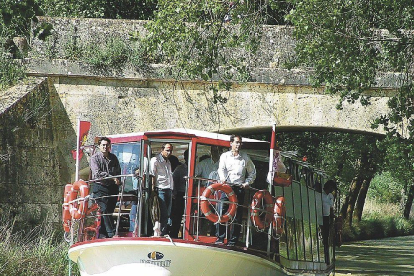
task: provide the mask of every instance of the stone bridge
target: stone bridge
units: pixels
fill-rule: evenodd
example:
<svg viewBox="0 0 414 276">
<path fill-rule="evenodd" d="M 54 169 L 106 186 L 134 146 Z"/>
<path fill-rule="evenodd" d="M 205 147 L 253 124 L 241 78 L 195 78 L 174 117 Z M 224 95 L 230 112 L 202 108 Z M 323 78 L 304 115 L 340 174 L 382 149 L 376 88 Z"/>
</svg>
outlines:
<svg viewBox="0 0 414 276">
<path fill-rule="evenodd" d="M 274 122 L 281 128 L 326 128 L 345 131 L 372 132 L 371 124 L 374 119 L 388 111 L 387 100 L 393 93 L 396 76 L 389 74 L 380 75 L 377 80 L 378 88 L 368 92 L 371 97 L 371 105 L 363 108 L 359 103 L 353 104 L 345 103 L 342 110 L 335 109 L 339 99 L 326 94 L 323 88 L 313 88 L 309 82 L 309 71 L 297 69 L 291 71 L 281 68 L 284 61 L 293 55 L 294 40 L 292 36 L 292 28 L 284 26 L 264 26 L 262 41 L 258 54 L 253 58 L 252 82 L 234 85 L 230 91 L 220 91 L 221 95 L 229 100 L 226 104 L 213 104 L 212 95 L 207 82 L 188 80 L 177 82 L 162 73 L 162 65 L 151 65 L 143 71 L 127 67 L 121 71 L 108 70 L 104 73 L 82 63 L 64 60 L 64 48 L 75 38 L 79 41 L 89 41 L 93 39 L 106 39 L 113 36 L 127 40 L 130 32 L 146 33 L 142 21 L 94 19 L 69 19 L 40 17 L 37 25 L 47 22 L 53 25 L 54 33 L 46 42 L 33 37 L 31 58 L 28 62 L 29 75 L 48 77 L 49 87 L 60 99 L 73 126 L 77 117 L 91 121 L 94 134 L 102 134 L 171 128 L 186 128 L 203 129 L 209 131 L 230 131 L 234 129 L 268 128 Z M 53 61 L 43 58 L 50 52 L 54 52 Z M 380 128 L 374 132 L 384 133 Z"/>
<path fill-rule="evenodd" d="M 300 70 L 285 70 L 279 66 L 293 52 L 292 28 L 266 25 L 261 47 L 252 72 L 252 81 L 234 85 L 230 91 L 220 91 L 221 95 L 228 99 L 226 103 L 213 104 L 213 94 L 209 88 L 209 83 L 198 80 L 184 80 L 176 81 L 162 75 L 162 65 L 149 65 L 150 70 L 143 72 L 127 67 L 120 71 L 103 73 L 84 63 L 65 60 L 61 52 L 70 37 L 75 36 L 82 40 L 95 36 L 107 36 L 109 32 L 120 37 L 126 37 L 128 32 L 135 30 L 144 32 L 143 22 L 122 20 L 39 18 L 38 24 L 49 21 L 54 27 L 55 32 L 48 42 L 32 38 L 31 53 L 26 62 L 30 79 L 24 84 L 0 92 L 0 120 L 2 127 L 0 135 L 2 142 L 0 146 L 0 185 L 6 193 L 0 196 L 0 210 L 12 206 L 20 218 L 38 220 L 51 215 L 58 222 L 64 184 L 70 182 L 75 166 L 69 150 L 76 148 L 76 118 L 92 122 L 88 143 L 92 143 L 93 136 L 161 129 L 184 128 L 223 132 L 270 132 L 271 123 L 276 123 L 279 130 L 312 130 L 329 129 L 334 131 L 383 133 L 382 129 L 372 130 L 370 126 L 374 119 L 388 112 L 387 101 L 395 90 L 395 75 L 387 74 L 378 77 L 378 88 L 368 92 L 372 104 L 363 108 L 359 103 L 351 104 L 345 103 L 342 110 L 335 109 L 339 98 L 325 94 L 324 88 L 312 88 L 308 80 L 311 72 Z M 52 50 L 56 52 L 53 60 L 44 57 Z M 33 197 L 32 191 L 39 190 L 43 192 Z M 84 159 L 82 166 L 88 166 Z"/>
</svg>

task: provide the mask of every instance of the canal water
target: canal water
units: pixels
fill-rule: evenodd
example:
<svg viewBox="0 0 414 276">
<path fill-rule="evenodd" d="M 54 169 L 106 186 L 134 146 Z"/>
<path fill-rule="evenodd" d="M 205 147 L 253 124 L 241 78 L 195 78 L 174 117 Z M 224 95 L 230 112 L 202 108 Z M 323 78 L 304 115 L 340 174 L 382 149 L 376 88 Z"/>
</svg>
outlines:
<svg viewBox="0 0 414 276">
<path fill-rule="evenodd" d="M 344 244 L 336 250 L 336 271 L 335 275 L 339 276 L 348 275 L 393 275 L 414 275 L 414 236 L 406 236 L 404 237 L 400 237 L 377 240 L 362 241 Z"/>
</svg>

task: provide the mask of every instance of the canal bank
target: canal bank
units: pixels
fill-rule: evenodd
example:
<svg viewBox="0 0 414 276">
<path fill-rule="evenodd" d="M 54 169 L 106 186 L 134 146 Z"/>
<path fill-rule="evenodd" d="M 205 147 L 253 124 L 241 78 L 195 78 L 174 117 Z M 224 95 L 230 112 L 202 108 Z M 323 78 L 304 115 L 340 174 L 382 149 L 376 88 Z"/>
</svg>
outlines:
<svg viewBox="0 0 414 276">
<path fill-rule="evenodd" d="M 403 237 L 399 237 L 376 240 L 359 241 L 345 244 L 338 248 L 336 254 L 336 275 L 342 276 L 345 275 L 403 275 L 414 275 L 414 236 L 405 236 Z"/>
</svg>

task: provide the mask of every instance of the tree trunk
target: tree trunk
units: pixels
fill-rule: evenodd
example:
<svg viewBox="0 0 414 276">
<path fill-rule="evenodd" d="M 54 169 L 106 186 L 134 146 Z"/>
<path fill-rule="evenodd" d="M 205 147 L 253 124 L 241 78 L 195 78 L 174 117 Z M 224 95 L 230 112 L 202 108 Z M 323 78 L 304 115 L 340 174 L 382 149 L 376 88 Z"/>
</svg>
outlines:
<svg viewBox="0 0 414 276">
<path fill-rule="evenodd" d="M 364 180 L 361 187 L 356 204 L 353 216 L 355 220 L 356 219 L 359 223 L 361 221 L 363 210 L 367 194 L 368 189 L 370 185 L 371 179 L 372 181 L 373 176 Z"/>
<path fill-rule="evenodd" d="M 344 206 L 346 209 L 345 217 L 344 215 L 343 217 L 346 223 L 350 226 L 352 226 L 352 219 L 356 201 L 363 181 L 361 177 L 356 176 L 352 181 L 349 192 L 348 198 L 348 202 L 347 206 Z"/>
<path fill-rule="evenodd" d="M 405 203 L 404 214 L 404 218 L 409 219 L 411 209 L 414 197 L 414 184 L 410 186 L 409 191 L 407 197 L 407 199 Z"/>
<path fill-rule="evenodd" d="M 349 200 L 349 196 L 348 194 L 345 198 L 343 205 L 342 205 L 340 213 L 341 213 L 342 218 L 344 218 L 344 220 L 346 216 L 346 212 L 348 207 Z"/>
</svg>

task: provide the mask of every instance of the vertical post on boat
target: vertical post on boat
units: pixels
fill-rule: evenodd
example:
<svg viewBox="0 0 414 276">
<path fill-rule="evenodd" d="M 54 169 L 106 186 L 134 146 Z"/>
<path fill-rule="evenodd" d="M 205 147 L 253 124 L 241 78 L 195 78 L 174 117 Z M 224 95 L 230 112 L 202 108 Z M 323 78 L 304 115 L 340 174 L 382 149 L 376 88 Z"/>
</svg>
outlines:
<svg viewBox="0 0 414 276">
<path fill-rule="evenodd" d="M 268 179 L 269 185 L 268 189 L 271 194 L 272 194 L 273 185 L 273 181 L 275 173 L 274 159 L 275 157 L 274 152 L 276 144 L 276 132 L 275 134 L 276 128 L 276 123 L 273 123 L 272 128 L 272 129 L 269 158 L 269 172 Z M 270 252 L 273 227 L 272 228 L 273 221 L 270 228 L 269 226 L 268 235 L 268 242 L 267 249 L 268 255 Z"/>
<path fill-rule="evenodd" d="M 80 140 L 80 119 L 78 116 L 77 121 L 77 127 L 76 131 L 77 139 L 76 153 L 75 170 L 75 181 L 78 181 L 79 179 L 79 160 Z M 72 262 L 68 256 L 68 258 L 69 263 L 68 266 L 69 266 L 68 271 L 68 275 L 71 276 L 72 274 Z M 70 244 L 71 246 L 73 243 L 74 235 L 73 231 L 73 227 L 70 228 L 71 235 Z"/>
<path fill-rule="evenodd" d="M 269 180 L 268 178 L 269 184 L 269 192 L 273 191 L 272 190 L 273 180 L 275 172 L 274 169 L 274 151 L 276 143 L 276 136 L 275 132 L 276 128 L 276 124 L 274 123 L 272 126 L 272 130 L 270 147 L 269 164 Z"/>
<path fill-rule="evenodd" d="M 78 181 L 79 179 L 79 160 L 80 142 L 80 119 L 78 116 L 77 123 L 77 139 L 76 156 L 76 166 L 75 170 L 76 172 L 75 177 L 75 181 Z"/>
</svg>

